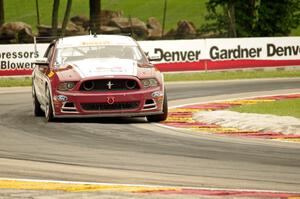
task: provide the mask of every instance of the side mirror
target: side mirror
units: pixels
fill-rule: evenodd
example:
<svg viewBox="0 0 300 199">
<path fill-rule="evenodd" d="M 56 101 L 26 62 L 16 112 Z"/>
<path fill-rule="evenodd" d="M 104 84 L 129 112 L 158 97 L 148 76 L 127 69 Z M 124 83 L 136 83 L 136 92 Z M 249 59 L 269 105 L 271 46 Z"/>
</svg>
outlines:
<svg viewBox="0 0 300 199">
<path fill-rule="evenodd" d="M 34 65 L 43 66 L 48 66 L 49 64 L 48 58 L 42 58 L 38 60 L 37 59 L 34 63 L 36 64 Z"/>
<path fill-rule="evenodd" d="M 42 58 L 38 60 L 37 60 L 34 62 L 37 67 L 38 67 L 39 71 L 42 71 L 40 72 L 45 73 L 49 67 L 49 62 L 47 58 Z"/>
<path fill-rule="evenodd" d="M 159 56 L 148 56 L 148 59 L 150 62 L 155 61 L 156 62 L 161 61 L 161 57 Z"/>
</svg>

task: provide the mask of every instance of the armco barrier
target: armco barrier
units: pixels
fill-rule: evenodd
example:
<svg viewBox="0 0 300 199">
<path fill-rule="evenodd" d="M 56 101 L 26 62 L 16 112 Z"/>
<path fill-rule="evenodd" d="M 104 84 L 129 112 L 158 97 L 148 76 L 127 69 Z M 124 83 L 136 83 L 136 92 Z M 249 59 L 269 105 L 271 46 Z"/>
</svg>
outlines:
<svg viewBox="0 0 300 199">
<path fill-rule="evenodd" d="M 268 38 L 254 38 L 208 39 L 180 40 L 148 41 L 139 41 L 140 45 L 147 55 L 157 57 L 159 61 L 153 62 L 159 70 L 164 72 L 177 71 L 193 71 L 239 69 L 247 68 L 268 67 L 279 67 L 291 66 L 300 67 L 300 37 L 272 37 Z M 38 44 L 36 52 L 33 44 L 15 44 L 11 45 L 0 45 L 0 76 L 19 76 L 30 75 L 34 66 L 33 61 L 42 57 L 48 45 L 49 44 Z"/>
</svg>

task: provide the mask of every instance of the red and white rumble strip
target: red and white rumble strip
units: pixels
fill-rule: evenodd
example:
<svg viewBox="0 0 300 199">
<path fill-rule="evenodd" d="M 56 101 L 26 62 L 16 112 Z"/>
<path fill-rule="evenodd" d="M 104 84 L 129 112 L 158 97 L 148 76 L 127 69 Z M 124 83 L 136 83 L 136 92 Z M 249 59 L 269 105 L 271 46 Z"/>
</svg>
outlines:
<svg viewBox="0 0 300 199">
<path fill-rule="evenodd" d="M 143 185 L 121 184 L 100 183 L 90 182 L 62 181 L 40 180 L 20 179 L 0 178 L 0 193 L 2 189 L 7 189 L 30 190 L 51 190 L 71 192 L 89 192 L 102 191 L 123 192 L 139 194 L 148 194 L 187 195 L 210 196 L 242 197 L 261 198 L 291 198 L 295 199 L 300 197 L 300 192 L 288 192 L 269 190 L 226 189 L 193 187 L 183 187 L 163 186 Z"/>
<path fill-rule="evenodd" d="M 241 105 L 261 103 L 264 102 L 270 102 L 279 100 L 292 99 L 300 99 L 300 93 L 295 94 L 290 94 L 267 96 L 257 97 L 251 98 L 230 100 L 214 102 L 194 104 L 190 105 L 185 105 L 171 109 L 169 111 L 168 117 L 166 121 L 162 122 L 161 124 L 168 127 L 179 128 L 190 130 L 196 132 L 203 133 L 203 132 L 229 136 L 235 136 L 251 138 L 258 138 L 275 140 L 284 141 L 296 142 L 300 142 L 300 134 L 286 134 L 283 132 L 261 131 L 243 130 L 235 128 L 225 127 L 215 124 L 210 124 L 203 122 L 197 120 L 193 117 L 195 113 L 202 111 L 211 111 L 222 110 Z"/>
</svg>

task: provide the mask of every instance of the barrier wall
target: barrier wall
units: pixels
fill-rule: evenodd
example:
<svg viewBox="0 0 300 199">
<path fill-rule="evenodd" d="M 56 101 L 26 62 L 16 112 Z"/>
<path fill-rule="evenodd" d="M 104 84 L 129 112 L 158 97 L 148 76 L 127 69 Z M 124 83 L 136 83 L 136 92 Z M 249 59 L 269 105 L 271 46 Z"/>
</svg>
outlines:
<svg viewBox="0 0 300 199">
<path fill-rule="evenodd" d="M 160 70 L 165 71 L 171 71 L 218 70 L 252 68 L 262 67 L 295 66 L 300 66 L 300 37 L 274 37 L 270 38 L 248 38 L 226 39 L 211 39 L 193 40 L 163 41 L 141 42 L 141 45 L 145 51 L 152 55 L 160 56 L 160 62 L 155 63 Z"/>
<path fill-rule="evenodd" d="M 138 42 L 147 55 L 157 57 L 160 61 L 153 62 L 162 72 L 177 71 L 192 71 L 236 69 L 261 67 L 296 66 L 300 66 L 300 37 L 273 37 L 271 38 L 248 38 L 226 39 L 206 39 L 184 40 L 143 41 Z M 43 56 L 48 44 L 38 44 L 36 52 L 33 44 L 19 44 L 15 45 L 0 45 L 0 76 L 7 76 L 30 75 L 34 66 L 33 61 Z"/>
</svg>

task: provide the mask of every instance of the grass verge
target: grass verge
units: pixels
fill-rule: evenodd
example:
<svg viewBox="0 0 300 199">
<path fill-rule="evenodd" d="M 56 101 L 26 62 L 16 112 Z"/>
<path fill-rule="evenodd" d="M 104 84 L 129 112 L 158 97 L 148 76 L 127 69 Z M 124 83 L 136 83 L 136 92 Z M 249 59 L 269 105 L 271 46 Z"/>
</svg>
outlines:
<svg viewBox="0 0 300 199">
<path fill-rule="evenodd" d="M 31 86 L 32 82 L 31 77 L 19 78 L 19 77 L 17 78 L 0 78 L 0 87 L 14 87 L 27 86 Z"/>
<path fill-rule="evenodd" d="M 281 78 L 296 77 L 300 77 L 300 70 L 290 70 L 286 71 L 235 71 L 213 72 L 204 72 L 182 73 L 165 73 L 165 81 L 169 82 L 180 81 L 191 81 L 214 80 L 225 80 L 244 79 L 267 78 Z M 0 87 L 6 87 L 27 86 L 31 86 L 31 77 L 26 77 L 24 78 L 0 78 Z"/>
<path fill-rule="evenodd" d="M 241 79 L 245 79 L 266 78 L 270 78 L 291 77 L 300 77 L 300 70 L 282 70 L 278 71 L 235 71 L 213 72 L 206 72 L 184 73 L 166 73 L 165 76 L 165 81 L 190 81 L 209 80 L 226 80 Z"/>
<path fill-rule="evenodd" d="M 266 102 L 250 105 L 244 105 L 231 108 L 230 110 L 245 113 L 252 113 L 265 114 L 269 114 L 283 116 L 289 116 L 296 117 L 300 119 L 300 108 L 299 110 L 300 104 L 300 99 L 290 99 L 286 100 L 282 100 L 271 102 Z"/>
</svg>

